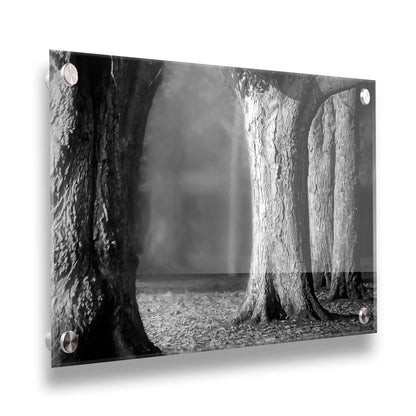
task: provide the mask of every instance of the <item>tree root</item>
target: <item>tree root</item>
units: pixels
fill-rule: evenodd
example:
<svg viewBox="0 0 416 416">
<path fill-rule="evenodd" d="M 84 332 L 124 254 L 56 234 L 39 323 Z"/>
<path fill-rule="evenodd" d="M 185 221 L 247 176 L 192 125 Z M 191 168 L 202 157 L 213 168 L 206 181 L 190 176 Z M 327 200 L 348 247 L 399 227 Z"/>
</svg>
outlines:
<svg viewBox="0 0 416 416">
<path fill-rule="evenodd" d="M 328 294 L 328 300 L 345 299 L 349 299 L 356 300 L 358 299 L 369 300 L 371 297 L 365 288 L 364 288 L 361 276 L 361 273 L 337 273 L 333 275 L 330 290 Z"/>
<path fill-rule="evenodd" d="M 313 277 L 313 283 L 315 291 L 323 289 L 328 289 L 330 288 L 331 280 L 331 273 L 327 272 L 314 272 L 312 273 Z"/>
<path fill-rule="evenodd" d="M 313 278 L 311 273 L 303 273 L 302 278 L 303 292 L 306 299 L 306 309 L 297 315 L 296 318 L 314 320 L 331 320 L 331 313 L 324 308 L 319 302 L 315 294 L 313 287 Z"/>
<path fill-rule="evenodd" d="M 274 287 L 271 276 L 267 276 L 266 290 L 260 294 L 249 290 L 246 298 L 240 309 L 238 314 L 232 323 L 239 324 L 246 321 L 250 321 L 254 323 L 267 322 L 274 320 L 284 320 L 290 318 L 304 320 L 328 320 L 332 319 L 331 313 L 324 308 L 319 302 L 314 292 L 312 276 L 309 272 L 302 275 L 302 291 L 305 301 L 305 306 L 302 310 L 295 309 L 294 305 L 283 305 Z"/>
<path fill-rule="evenodd" d="M 277 319 L 278 320 L 286 319 L 286 314 L 283 309 L 278 295 L 275 289 L 270 275 L 266 274 L 264 289 L 261 293 L 254 293 L 250 290 L 237 316 L 232 323 L 239 324 L 248 320 L 254 323 L 267 322 Z"/>
</svg>

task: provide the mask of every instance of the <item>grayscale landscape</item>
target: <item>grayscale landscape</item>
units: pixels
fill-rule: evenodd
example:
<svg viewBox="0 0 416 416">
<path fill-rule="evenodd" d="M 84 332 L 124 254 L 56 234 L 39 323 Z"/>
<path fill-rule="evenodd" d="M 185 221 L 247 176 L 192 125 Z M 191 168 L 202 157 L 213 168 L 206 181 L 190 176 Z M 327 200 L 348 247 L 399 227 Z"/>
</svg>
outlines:
<svg viewBox="0 0 416 416">
<path fill-rule="evenodd" d="M 116 57 L 50 51 L 52 232 L 52 366 L 57 366 L 129 358 L 233 348 L 376 332 L 375 209 L 375 81 Z M 64 354 L 59 348 L 59 336 L 70 327 L 82 340 L 74 354 Z M 77 67 L 79 78 L 75 86 L 65 84 L 59 74 L 64 64 L 70 62 Z M 370 317 L 368 324 L 359 321 L 359 311 L 366 307 Z"/>
</svg>

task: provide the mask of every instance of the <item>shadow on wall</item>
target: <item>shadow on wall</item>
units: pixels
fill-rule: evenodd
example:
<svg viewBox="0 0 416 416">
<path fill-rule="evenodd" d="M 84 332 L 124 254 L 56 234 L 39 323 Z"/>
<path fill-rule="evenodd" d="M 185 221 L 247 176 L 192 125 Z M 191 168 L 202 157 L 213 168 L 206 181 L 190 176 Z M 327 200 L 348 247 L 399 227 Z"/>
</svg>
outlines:
<svg viewBox="0 0 416 416">
<path fill-rule="evenodd" d="M 239 371 L 243 368 L 270 368 L 270 366 L 277 365 L 281 371 L 285 367 L 290 367 L 291 371 L 295 371 L 297 366 L 302 369 L 305 364 L 317 362 L 327 365 L 332 362 L 335 366 L 339 360 L 353 359 L 370 357 L 374 354 L 375 346 L 374 337 L 367 335 L 324 339 L 276 345 L 259 346 L 252 348 L 242 348 L 207 352 L 195 354 L 182 354 L 142 360 L 128 360 L 116 362 L 101 363 L 95 366 L 92 372 L 90 366 L 82 366 L 66 367 L 64 372 L 51 369 L 46 369 L 45 382 L 52 390 L 59 390 L 71 386 L 88 385 L 93 382 L 97 384 L 113 384 L 118 381 L 123 382 L 130 380 L 145 380 L 154 379 L 160 381 L 161 377 L 171 376 L 188 378 L 193 375 L 198 375 L 202 371 L 212 372 L 217 374 L 219 370 L 225 373 L 232 371 Z"/>
</svg>

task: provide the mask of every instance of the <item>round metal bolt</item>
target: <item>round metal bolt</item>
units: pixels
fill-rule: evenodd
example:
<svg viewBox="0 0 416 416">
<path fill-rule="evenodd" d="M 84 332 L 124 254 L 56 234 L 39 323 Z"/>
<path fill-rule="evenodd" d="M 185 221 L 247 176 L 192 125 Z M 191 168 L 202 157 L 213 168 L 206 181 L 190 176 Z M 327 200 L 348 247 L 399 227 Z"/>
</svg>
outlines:
<svg viewBox="0 0 416 416">
<path fill-rule="evenodd" d="M 45 76 L 45 83 L 47 88 L 49 89 L 50 84 L 49 79 L 49 71 L 48 71 Z"/>
<path fill-rule="evenodd" d="M 371 98 L 369 90 L 365 88 L 362 88 L 360 92 L 360 100 L 363 105 L 368 105 L 370 102 Z"/>
<path fill-rule="evenodd" d="M 51 350 L 51 333 L 50 331 L 46 333 L 45 338 L 45 344 L 48 349 Z"/>
<path fill-rule="evenodd" d="M 370 313 L 369 309 L 365 307 L 364 307 L 360 309 L 359 314 L 359 319 L 360 323 L 364 324 L 364 325 L 368 323 L 370 319 L 371 314 Z"/>
<path fill-rule="evenodd" d="M 61 75 L 65 82 L 68 86 L 72 86 L 76 84 L 78 81 L 78 73 L 77 69 L 73 64 L 69 63 L 67 63 L 62 67 L 61 71 Z"/>
<path fill-rule="evenodd" d="M 62 351 L 68 354 L 75 352 L 78 346 L 78 335 L 72 331 L 67 331 L 62 334 L 60 340 L 60 347 Z"/>
</svg>

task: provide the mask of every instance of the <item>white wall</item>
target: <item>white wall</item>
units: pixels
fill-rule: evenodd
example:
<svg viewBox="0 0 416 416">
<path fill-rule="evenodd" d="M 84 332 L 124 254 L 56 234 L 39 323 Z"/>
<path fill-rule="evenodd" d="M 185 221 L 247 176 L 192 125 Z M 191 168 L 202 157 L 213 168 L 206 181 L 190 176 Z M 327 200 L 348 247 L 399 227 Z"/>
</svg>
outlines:
<svg viewBox="0 0 416 416">
<path fill-rule="evenodd" d="M 93 2 L 70 0 L 56 1 L 3 2 L 1 12 L 1 82 L 0 86 L 1 124 L 0 178 L 1 182 L 1 314 L 1 413 L 7 415 L 43 411 L 47 414 L 113 414 L 131 411 L 137 414 L 261 414 L 268 409 L 277 414 L 299 414 L 307 411 L 311 414 L 410 414 L 414 409 L 415 335 L 414 296 L 416 292 L 415 259 L 415 127 L 415 13 L 409 2 L 323 1 L 228 1 L 134 1 Z M 378 242 L 379 334 L 239 350 L 84 366 L 49 370 L 49 355 L 42 342 L 48 326 L 48 138 L 47 91 L 42 81 L 48 65 L 48 48 L 122 55 L 377 79 Z"/>
</svg>

